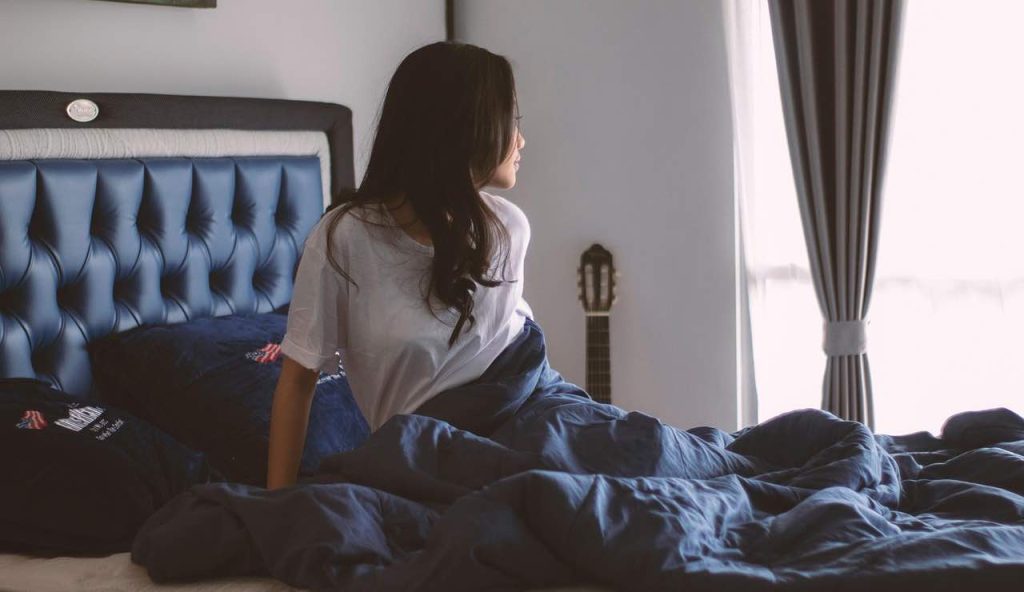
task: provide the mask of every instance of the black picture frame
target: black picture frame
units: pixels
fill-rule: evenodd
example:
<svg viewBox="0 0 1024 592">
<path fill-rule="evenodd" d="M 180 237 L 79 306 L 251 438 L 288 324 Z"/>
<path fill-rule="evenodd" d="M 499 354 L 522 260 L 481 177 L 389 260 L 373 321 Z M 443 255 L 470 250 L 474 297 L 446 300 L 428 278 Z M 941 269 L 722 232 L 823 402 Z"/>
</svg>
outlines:
<svg viewBox="0 0 1024 592">
<path fill-rule="evenodd" d="M 216 8 L 217 4 L 217 0 L 102 0 L 107 1 L 130 3 L 149 4 L 153 5 L 188 8 Z"/>
</svg>

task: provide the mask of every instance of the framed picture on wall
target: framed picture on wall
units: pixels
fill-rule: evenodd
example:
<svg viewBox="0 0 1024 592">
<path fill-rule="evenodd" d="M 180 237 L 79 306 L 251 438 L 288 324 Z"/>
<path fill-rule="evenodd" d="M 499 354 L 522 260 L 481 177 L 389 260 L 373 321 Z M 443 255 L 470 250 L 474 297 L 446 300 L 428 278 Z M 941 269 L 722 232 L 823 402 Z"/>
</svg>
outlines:
<svg viewBox="0 0 1024 592">
<path fill-rule="evenodd" d="M 216 8 L 217 0 L 103 0 L 109 1 L 135 3 L 150 4 L 177 7 L 200 8 Z"/>
</svg>

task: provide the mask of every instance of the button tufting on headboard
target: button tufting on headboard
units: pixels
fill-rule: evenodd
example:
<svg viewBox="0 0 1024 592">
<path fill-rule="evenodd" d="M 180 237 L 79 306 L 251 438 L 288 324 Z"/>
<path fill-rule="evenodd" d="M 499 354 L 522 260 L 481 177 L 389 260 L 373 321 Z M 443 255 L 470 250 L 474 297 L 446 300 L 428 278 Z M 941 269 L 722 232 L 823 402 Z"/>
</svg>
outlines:
<svg viewBox="0 0 1024 592">
<path fill-rule="evenodd" d="M 172 323 L 209 315 L 268 312 L 290 301 L 292 279 L 303 241 L 322 211 L 321 169 L 317 157 L 286 157 L 164 158 L 129 160 L 52 160 L 0 162 L 0 377 L 37 377 L 75 394 L 90 394 L 92 383 L 86 346 L 89 341 L 145 323 Z"/>
</svg>

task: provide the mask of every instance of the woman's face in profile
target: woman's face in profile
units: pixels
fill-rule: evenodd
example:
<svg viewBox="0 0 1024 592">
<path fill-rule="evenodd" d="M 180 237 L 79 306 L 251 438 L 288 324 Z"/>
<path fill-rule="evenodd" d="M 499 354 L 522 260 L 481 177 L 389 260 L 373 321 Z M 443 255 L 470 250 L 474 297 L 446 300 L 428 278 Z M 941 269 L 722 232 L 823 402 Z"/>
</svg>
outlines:
<svg viewBox="0 0 1024 592">
<path fill-rule="evenodd" d="M 513 148 L 506 159 L 496 168 L 487 185 L 500 189 L 511 189 L 516 183 L 516 173 L 519 168 L 520 152 L 525 145 L 525 139 L 517 125 L 515 133 L 513 137 Z"/>
</svg>

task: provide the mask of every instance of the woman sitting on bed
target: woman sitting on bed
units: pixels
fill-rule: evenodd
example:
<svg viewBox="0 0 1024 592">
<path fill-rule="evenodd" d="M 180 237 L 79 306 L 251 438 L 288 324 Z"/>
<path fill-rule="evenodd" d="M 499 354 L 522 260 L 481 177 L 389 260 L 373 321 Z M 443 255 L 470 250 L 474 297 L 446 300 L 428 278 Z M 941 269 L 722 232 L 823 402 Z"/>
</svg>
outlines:
<svg viewBox="0 0 1024 592">
<path fill-rule="evenodd" d="M 533 314 L 523 298 L 524 260 L 531 230 L 523 211 L 505 199 L 482 191 L 483 187 L 513 188 L 525 138 L 521 135 L 513 75 L 508 59 L 471 45 L 441 41 L 414 51 L 400 64 L 388 87 L 363 185 L 343 205 L 326 214 L 309 235 L 299 266 L 282 351 L 286 357 L 274 396 L 270 438 L 268 488 L 295 484 L 318 372 L 337 368 L 339 353 L 357 403 L 374 431 L 395 414 L 410 413 L 439 392 L 475 380 L 523 330 L 525 319 Z"/>
</svg>

